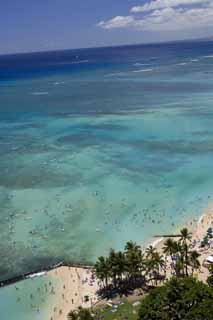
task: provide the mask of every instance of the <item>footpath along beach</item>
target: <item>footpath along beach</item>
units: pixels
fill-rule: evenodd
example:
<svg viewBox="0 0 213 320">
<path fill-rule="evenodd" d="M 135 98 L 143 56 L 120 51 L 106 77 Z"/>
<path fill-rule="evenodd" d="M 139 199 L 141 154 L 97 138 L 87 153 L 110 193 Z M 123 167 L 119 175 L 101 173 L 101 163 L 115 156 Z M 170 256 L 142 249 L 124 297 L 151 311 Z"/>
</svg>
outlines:
<svg viewBox="0 0 213 320">
<path fill-rule="evenodd" d="M 85 268 L 66 267 L 62 266 L 54 270 L 47 272 L 47 275 L 53 277 L 57 280 L 58 286 L 52 291 L 55 296 L 55 303 L 52 307 L 51 313 L 48 320 L 65 320 L 69 311 L 74 310 L 81 306 L 85 308 L 90 308 L 99 302 L 99 298 L 96 291 L 100 288 L 97 280 L 93 274 L 91 267 Z M 203 238 L 206 234 L 207 229 L 213 226 L 213 205 L 211 205 L 202 215 L 199 220 L 195 219 L 186 225 L 188 229 L 192 232 L 192 243 L 193 249 L 197 249 L 200 254 L 200 260 L 201 266 L 200 271 L 196 275 L 199 280 L 205 281 L 208 276 L 208 269 L 203 264 L 209 255 L 213 255 L 213 244 L 212 244 L 205 248 L 201 248 L 200 245 Z M 166 239 L 165 237 L 157 241 L 155 239 L 156 249 L 162 253 L 163 244 Z M 172 276 L 172 262 L 167 259 L 167 277 Z"/>
</svg>

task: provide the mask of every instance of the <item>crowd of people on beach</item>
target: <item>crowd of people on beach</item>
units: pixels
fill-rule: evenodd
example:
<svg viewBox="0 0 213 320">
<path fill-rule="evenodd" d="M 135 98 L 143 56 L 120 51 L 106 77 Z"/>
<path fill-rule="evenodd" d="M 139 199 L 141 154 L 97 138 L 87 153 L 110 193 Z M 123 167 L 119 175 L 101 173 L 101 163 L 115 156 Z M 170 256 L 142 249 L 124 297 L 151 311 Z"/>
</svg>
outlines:
<svg viewBox="0 0 213 320">
<path fill-rule="evenodd" d="M 50 276 L 54 280 L 50 280 L 37 287 L 37 290 L 29 293 L 29 306 L 34 313 L 38 314 L 42 314 L 43 310 L 42 306 L 49 297 L 52 297 L 54 301 L 58 300 L 52 308 L 52 313 L 50 320 L 66 319 L 66 315 L 69 310 L 75 309 L 79 306 L 90 308 L 98 303 L 102 297 L 99 293 L 103 285 L 103 280 L 98 272 L 92 268 L 59 267 L 51 271 L 46 272 L 46 276 Z M 209 256 L 213 256 L 213 217 L 211 209 L 209 213 L 200 218 L 196 225 L 195 221 L 188 224 L 192 231 L 191 237 L 188 243 L 190 251 L 197 251 L 199 264 L 194 267 L 194 275 L 205 282 L 208 275 L 208 267 L 210 263 L 206 260 Z M 147 248 L 144 252 L 147 254 L 150 249 L 150 262 L 152 257 L 159 258 L 158 263 L 151 269 L 147 272 L 148 279 L 148 283 L 155 284 L 153 275 L 161 275 L 165 279 L 177 273 L 177 262 L 178 256 L 176 253 L 170 254 L 166 253 L 163 247 L 165 243 L 165 239 L 156 240 L 154 245 Z M 16 284 L 15 288 L 17 299 L 17 303 L 22 303 L 23 299 L 20 285 Z M 36 278 L 27 281 L 33 281 L 36 285 Z M 154 255 L 159 251 L 158 257 Z M 158 278 L 157 283 L 161 283 Z M 129 292 L 133 294 L 134 290 Z M 191 265 L 189 269 L 191 273 Z M 141 294 L 140 290 L 137 294 Z M 104 271 L 106 276 L 106 269 Z"/>
</svg>

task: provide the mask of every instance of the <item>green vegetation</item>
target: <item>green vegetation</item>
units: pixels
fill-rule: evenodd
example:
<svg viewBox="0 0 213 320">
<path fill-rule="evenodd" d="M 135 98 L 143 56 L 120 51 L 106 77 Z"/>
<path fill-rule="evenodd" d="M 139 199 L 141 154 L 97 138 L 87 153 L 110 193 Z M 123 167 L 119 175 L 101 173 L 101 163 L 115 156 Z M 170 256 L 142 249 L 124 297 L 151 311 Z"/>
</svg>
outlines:
<svg viewBox="0 0 213 320">
<path fill-rule="evenodd" d="M 94 271 L 102 286 L 99 294 L 104 297 L 110 297 L 117 294 L 128 294 L 128 292 L 137 288 L 142 288 L 146 291 L 151 287 L 155 286 L 166 279 L 166 261 L 162 255 L 152 246 L 148 247 L 145 252 L 142 252 L 141 247 L 133 242 L 131 241 L 126 243 L 124 251 L 116 251 L 112 249 L 110 251 L 108 257 L 99 257 L 94 267 Z M 199 252 L 192 250 L 191 241 L 192 236 L 186 227 L 180 231 L 180 236 L 178 242 L 170 238 L 165 241 L 163 250 L 165 254 L 171 258 L 172 264 L 172 273 L 178 277 L 183 277 L 193 275 L 195 270 L 200 269 Z"/>
<path fill-rule="evenodd" d="M 210 240 L 211 239 L 213 238 L 213 228 L 209 227 L 211 228 L 208 228 L 207 232 L 207 236 Z"/>
<path fill-rule="evenodd" d="M 186 277 L 181 279 L 173 278 L 168 282 L 164 285 L 154 289 L 142 300 L 141 306 L 139 311 L 138 320 L 205 320 L 213 320 L 213 290 L 203 283 L 198 281 L 191 277 Z"/>
<path fill-rule="evenodd" d="M 153 289 L 144 297 L 139 299 L 141 301 L 129 302 L 126 298 L 121 300 L 116 303 L 109 303 L 105 306 L 99 307 L 90 311 L 80 308 L 77 311 L 69 313 L 68 320 L 129 320 L 213 320 L 213 290 L 205 284 L 190 276 L 188 277 L 180 278 L 174 277 L 163 285 Z"/>
<path fill-rule="evenodd" d="M 207 283 L 209 286 L 210 287 L 213 289 L 213 266 L 212 264 L 209 268 L 209 272 L 210 274 L 208 278 L 207 279 Z"/>
<path fill-rule="evenodd" d="M 180 238 L 178 241 L 174 241 L 174 240 L 169 238 L 165 241 L 163 250 L 165 254 L 170 255 L 172 260 L 174 261 L 173 266 L 176 276 L 179 277 L 189 276 L 189 267 L 191 271 L 191 275 L 193 275 L 194 271 L 200 268 L 200 263 L 198 259 L 200 255 L 196 250 L 191 250 L 191 239 L 192 237 L 187 228 L 183 228 L 180 232 Z"/>
<path fill-rule="evenodd" d="M 91 314 L 89 310 L 85 309 L 84 309 L 81 307 L 79 307 L 78 310 L 70 311 L 68 315 L 67 314 L 67 319 L 70 320 L 94 320 L 92 315 Z"/>
<path fill-rule="evenodd" d="M 100 256 L 94 266 L 94 271 L 101 284 L 101 288 L 98 293 L 103 298 L 111 298 L 120 296 L 121 300 L 116 303 L 110 303 L 106 306 L 91 311 L 80 308 L 76 311 L 69 313 L 68 320 L 159 320 L 213 320 L 213 264 L 209 269 L 210 274 L 205 284 L 193 278 L 194 271 L 200 269 L 199 253 L 193 249 L 192 242 L 192 236 L 186 227 L 181 230 L 177 241 L 169 237 L 164 243 L 163 250 L 165 257 L 158 252 L 153 246 L 150 246 L 143 252 L 140 246 L 131 241 L 127 242 L 123 251 L 116 251 L 111 249 L 107 257 Z M 122 298 L 123 295 L 129 296 L 137 288 L 137 295 L 144 293 L 142 297 L 137 296 L 138 301 L 134 304 Z M 166 277 L 169 262 L 170 280 Z M 213 231 L 209 229 L 207 232 L 210 235 Z"/>
<path fill-rule="evenodd" d="M 162 256 L 151 245 L 143 255 L 141 248 L 136 243 L 132 242 L 127 242 L 124 251 L 120 251 L 116 252 L 115 250 L 111 249 L 108 257 L 99 257 L 94 267 L 94 271 L 97 277 L 102 284 L 102 288 L 99 293 L 104 297 L 110 297 L 117 293 L 122 294 L 127 294 L 131 290 L 136 288 L 145 287 L 148 282 L 152 281 L 156 284 L 163 279 L 161 272 L 165 264 Z"/>
<path fill-rule="evenodd" d="M 96 309 L 94 314 L 94 318 L 98 320 L 102 319 L 105 320 L 112 320 L 116 319 L 118 320 L 120 319 L 125 320 L 123 319 L 132 320 L 137 320 L 138 318 L 138 313 L 140 305 L 140 302 L 137 306 L 133 303 L 129 303 L 127 299 L 123 299 L 119 304 L 114 307 L 106 306 L 100 309 L 101 308 Z"/>
<path fill-rule="evenodd" d="M 202 241 L 201 242 L 201 247 L 204 247 L 209 245 L 209 239 L 212 239 L 213 237 L 213 228 L 208 228 L 206 235 L 204 236 Z"/>
</svg>

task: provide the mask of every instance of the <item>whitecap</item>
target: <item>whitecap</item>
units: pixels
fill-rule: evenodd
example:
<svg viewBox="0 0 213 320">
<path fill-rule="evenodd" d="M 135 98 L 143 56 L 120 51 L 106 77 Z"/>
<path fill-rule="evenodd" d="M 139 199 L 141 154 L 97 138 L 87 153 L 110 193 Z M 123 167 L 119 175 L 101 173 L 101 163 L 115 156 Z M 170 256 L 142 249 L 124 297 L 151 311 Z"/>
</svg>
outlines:
<svg viewBox="0 0 213 320">
<path fill-rule="evenodd" d="M 180 63 L 176 64 L 176 65 L 181 66 L 188 64 L 185 62 Z"/>
<path fill-rule="evenodd" d="M 53 83 L 55 84 L 53 85 L 58 85 L 66 83 L 63 81 L 57 81 Z"/>
<path fill-rule="evenodd" d="M 124 72 L 118 72 L 116 73 L 110 73 L 103 76 L 106 77 L 110 77 L 113 76 L 111 77 L 116 76 L 123 75 L 126 73 Z"/>
<path fill-rule="evenodd" d="M 78 60 L 74 61 L 66 61 L 68 62 L 64 61 L 66 62 L 51 63 L 48 65 L 67 65 L 80 64 L 87 63 L 90 61 L 88 60 Z"/>
<path fill-rule="evenodd" d="M 32 95 L 48 95 L 50 93 L 46 92 L 32 92 Z"/>
<path fill-rule="evenodd" d="M 132 72 L 136 73 L 145 72 L 149 72 L 154 70 L 151 68 L 147 69 L 133 70 Z"/>
<path fill-rule="evenodd" d="M 206 55 L 208 56 L 203 56 L 203 58 L 213 58 L 213 55 Z"/>
<path fill-rule="evenodd" d="M 194 62 L 198 62 L 200 60 L 196 59 L 192 59 L 189 61 Z"/>
<path fill-rule="evenodd" d="M 90 61 L 88 60 L 82 60 L 78 61 L 74 61 L 69 64 L 76 64 L 87 63 Z"/>
<path fill-rule="evenodd" d="M 32 278 L 39 277 L 46 275 L 46 272 L 37 272 L 39 273 L 35 273 L 28 276 L 28 278 Z"/>
<path fill-rule="evenodd" d="M 151 64 L 146 63 L 136 63 L 132 65 L 137 66 L 147 66 Z"/>
</svg>

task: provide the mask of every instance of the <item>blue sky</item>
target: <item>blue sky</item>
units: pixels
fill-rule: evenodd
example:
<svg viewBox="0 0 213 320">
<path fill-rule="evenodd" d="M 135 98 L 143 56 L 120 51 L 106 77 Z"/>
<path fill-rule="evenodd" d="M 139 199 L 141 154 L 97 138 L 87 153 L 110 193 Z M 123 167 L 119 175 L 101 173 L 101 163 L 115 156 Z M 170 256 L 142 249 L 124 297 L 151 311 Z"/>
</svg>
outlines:
<svg viewBox="0 0 213 320">
<path fill-rule="evenodd" d="M 36 51 L 97 46 L 119 45 L 124 44 L 163 41 L 196 37 L 200 37 L 213 35 L 213 0 L 105 0 L 5 0 L 1 0 L 0 5 L 0 54 L 7 53 Z"/>
</svg>

